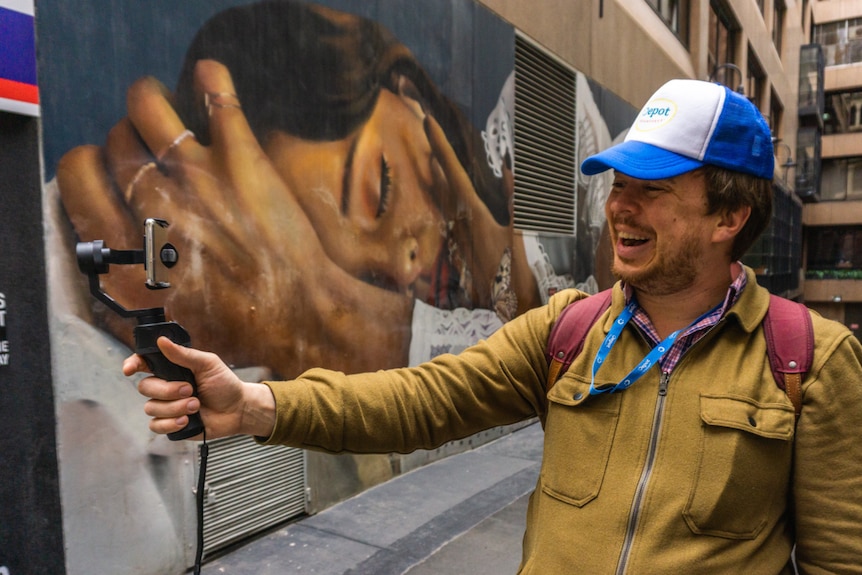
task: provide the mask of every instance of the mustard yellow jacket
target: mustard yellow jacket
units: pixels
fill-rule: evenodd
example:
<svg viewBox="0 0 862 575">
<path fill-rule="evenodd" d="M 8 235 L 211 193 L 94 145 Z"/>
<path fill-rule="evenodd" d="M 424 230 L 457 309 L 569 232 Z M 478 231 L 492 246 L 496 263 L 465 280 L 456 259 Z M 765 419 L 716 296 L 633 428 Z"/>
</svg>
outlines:
<svg viewBox="0 0 862 575">
<path fill-rule="evenodd" d="M 790 574 L 793 545 L 800 574 L 862 574 L 862 347 L 844 326 L 814 315 L 815 353 L 813 366 L 803 383 L 803 410 L 797 423 L 791 402 L 773 380 L 760 325 L 768 306 L 768 295 L 748 269 L 749 283 L 737 303 L 713 330 L 690 349 L 669 376 L 654 368 L 624 392 L 589 396 L 591 363 L 614 318 L 623 310 L 623 293 L 616 288 L 611 308 L 588 334 L 582 353 L 554 387 L 546 393 L 547 364 L 545 350 L 550 330 L 564 306 L 585 294 L 571 290 L 553 296 L 548 305 L 517 317 L 488 339 L 456 356 L 446 355 L 421 366 L 352 376 L 314 368 L 292 382 L 270 382 L 278 407 L 276 430 L 266 441 L 334 452 L 403 452 L 433 447 L 487 428 L 539 416 L 546 432 L 541 475 L 530 502 L 520 573 L 524 575 L 681 574 Z M 616 383 L 644 358 L 650 348 L 636 328 L 627 326 L 598 375 L 595 384 Z"/>
</svg>

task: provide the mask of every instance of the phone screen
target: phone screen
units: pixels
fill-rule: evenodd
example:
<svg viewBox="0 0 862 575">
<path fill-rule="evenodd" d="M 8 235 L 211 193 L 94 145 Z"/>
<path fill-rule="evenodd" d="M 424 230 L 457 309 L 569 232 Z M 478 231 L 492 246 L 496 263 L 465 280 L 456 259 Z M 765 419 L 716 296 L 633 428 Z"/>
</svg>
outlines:
<svg viewBox="0 0 862 575">
<path fill-rule="evenodd" d="M 168 270 L 176 261 L 176 250 L 167 241 L 167 232 L 168 222 L 154 218 L 148 218 L 145 223 L 145 264 L 147 275 L 146 286 L 151 289 L 160 289 L 170 287 Z M 164 257 L 163 251 L 168 254 L 172 257 Z"/>
</svg>

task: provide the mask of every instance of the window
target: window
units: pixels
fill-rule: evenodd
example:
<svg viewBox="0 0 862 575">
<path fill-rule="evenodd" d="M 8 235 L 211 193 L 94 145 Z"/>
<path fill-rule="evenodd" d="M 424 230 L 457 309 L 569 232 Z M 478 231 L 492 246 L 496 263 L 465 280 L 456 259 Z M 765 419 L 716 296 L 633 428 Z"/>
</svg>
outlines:
<svg viewBox="0 0 862 575">
<path fill-rule="evenodd" d="M 819 125 L 822 120 L 822 115 L 825 109 L 823 82 L 824 74 L 824 58 L 821 44 L 814 43 L 800 46 L 799 82 L 798 89 L 799 98 L 798 105 L 800 122 L 805 125 Z"/>
<path fill-rule="evenodd" d="M 783 31 L 785 23 L 786 9 L 784 0 L 776 0 L 775 3 L 773 12 L 772 35 L 772 41 L 780 58 L 782 54 Z"/>
<path fill-rule="evenodd" d="M 764 109 L 764 94 L 766 82 L 766 75 L 762 68 L 753 51 L 749 46 L 746 85 L 746 94 L 752 102 L 760 109 Z"/>
<path fill-rule="evenodd" d="M 767 120 L 772 134 L 779 139 L 783 137 L 783 119 L 784 107 L 777 94 L 773 91 L 771 95 L 769 114 Z"/>
<path fill-rule="evenodd" d="M 823 160 L 822 165 L 820 191 L 820 201 L 841 201 L 847 199 L 847 159 L 837 159 Z"/>
<path fill-rule="evenodd" d="M 734 64 L 735 58 L 736 32 L 739 28 L 726 8 L 716 2 L 711 2 L 710 7 L 708 28 L 708 69 L 714 72 L 713 80 L 721 82 L 732 89 L 736 89 L 735 81 L 743 82 L 743 78 L 734 78 L 733 69 L 729 67 L 723 68 L 719 73 L 719 66 L 726 64 Z"/>
<path fill-rule="evenodd" d="M 862 91 L 855 91 L 851 92 L 830 92 L 825 95 L 825 108 L 827 119 L 824 125 L 824 134 L 841 134 L 862 131 Z"/>
<path fill-rule="evenodd" d="M 857 279 L 862 278 L 862 226 L 836 226 L 834 227 L 815 227 L 809 228 L 808 233 L 807 277 L 814 279 L 827 279 L 831 278 L 840 279 L 847 278 Z"/>
<path fill-rule="evenodd" d="M 852 160 L 848 160 L 847 167 L 847 198 L 850 199 L 857 200 L 862 199 L 862 160 L 856 159 Z"/>
<path fill-rule="evenodd" d="M 862 62 L 862 17 L 829 23 L 814 26 L 813 35 L 815 43 L 822 45 L 825 57 L 825 65 L 830 66 Z"/>
<path fill-rule="evenodd" d="M 835 201 L 850 200 L 855 201 L 862 200 L 862 159 L 854 157 L 852 158 L 839 158 L 823 160 L 821 168 L 820 195 L 820 201 Z"/>
<path fill-rule="evenodd" d="M 818 127 L 803 127 L 797 131 L 796 168 L 795 190 L 798 196 L 804 201 L 819 200 L 821 173 L 821 134 Z"/>
<path fill-rule="evenodd" d="M 646 0 L 667 25 L 682 42 L 687 45 L 688 43 L 689 0 Z"/>
</svg>

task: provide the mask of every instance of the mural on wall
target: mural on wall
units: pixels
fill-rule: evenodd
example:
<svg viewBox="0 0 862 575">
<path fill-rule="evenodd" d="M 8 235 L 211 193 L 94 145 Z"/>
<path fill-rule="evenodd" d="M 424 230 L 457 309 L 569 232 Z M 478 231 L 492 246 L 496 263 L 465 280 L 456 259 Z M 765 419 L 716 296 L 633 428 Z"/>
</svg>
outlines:
<svg viewBox="0 0 862 575">
<path fill-rule="evenodd" d="M 202 27 L 188 50 L 174 91 L 152 77 L 139 79 L 128 90 L 126 115 L 111 128 L 104 145 L 81 145 L 64 154 L 56 170 L 62 203 L 80 241 L 103 239 L 109 247 L 137 246 L 145 217 L 162 217 L 170 222 L 168 238 L 181 254 L 168 291 L 146 291 L 141 269 L 117 268 L 103 278 L 103 288 L 128 309 L 161 305 L 195 337 L 195 345 L 219 353 L 236 366 L 267 366 L 277 377 L 290 377 L 313 365 L 355 371 L 408 364 L 416 307 L 425 304 L 438 310 L 483 309 L 487 314 L 472 314 L 466 336 L 486 335 L 492 327 L 539 303 L 535 282 L 517 280 L 527 269 L 522 250 L 513 249 L 510 210 L 512 187 L 511 137 L 497 130 L 494 143 L 440 90 L 411 50 L 379 23 L 306 3 L 264 2 L 219 12 Z M 120 340 L 130 344 L 131 327 L 109 313 L 98 319 Z M 499 152 L 489 166 L 486 144 Z M 508 131 L 512 122 L 503 117 L 497 124 Z"/>
<path fill-rule="evenodd" d="M 69 563 L 92 566 L 93 549 L 123 548 L 125 562 L 153 561 L 152 548 L 167 549 L 158 559 L 170 565 L 186 552 L 175 536 L 191 530 L 180 491 L 193 483 L 189 466 L 172 457 L 183 448 L 149 434 L 140 396 L 123 384 L 119 361 L 131 352 L 133 325 L 94 301 L 75 262 L 74 243 L 99 239 L 112 249 L 141 249 L 144 219 L 154 217 L 169 221 L 168 238 L 180 254 L 166 290 L 146 290 L 143 266 L 114 266 L 101 279 L 103 289 L 127 309 L 161 306 L 191 334 L 193 346 L 216 352 L 234 367 L 253 370 L 249 376 L 290 378 L 315 365 L 352 372 L 415 364 L 441 353 L 459 351 L 563 287 L 577 286 L 593 292 L 607 282 L 605 265 L 596 257 L 603 221 L 604 180 L 579 181 L 577 236 L 567 238 L 515 232 L 512 227 L 514 82 L 514 29 L 471 0 L 351 2 L 347 0 L 236 2 L 229 0 L 112 2 L 108 11 L 100 0 L 82 0 L 73 6 L 45 1 L 37 21 L 40 51 L 49 283 L 62 482 Z M 579 157 L 610 144 L 608 130 L 585 77 L 578 75 Z M 130 513 L 111 514 L 113 508 L 148 510 L 146 522 Z M 110 474 L 93 473 L 109 464 Z"/>
</svg>

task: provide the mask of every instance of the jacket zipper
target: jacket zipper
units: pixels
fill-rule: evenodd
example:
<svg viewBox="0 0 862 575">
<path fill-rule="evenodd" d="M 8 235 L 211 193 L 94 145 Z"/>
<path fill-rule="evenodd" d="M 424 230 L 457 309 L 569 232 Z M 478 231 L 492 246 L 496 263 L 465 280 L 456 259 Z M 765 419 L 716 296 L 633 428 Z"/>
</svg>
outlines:
<svg viewBox="0 0 862 575">
<path fill-rule="evenodd" d="M 670 372 L 662 372 L 652 426 L 652 430 L 648 447 L 647 458 L 641 476 L 637 485 L 634 498 L 628 520 L 624 542 L 615 575 L 624 575 L 633 543 L 634 534 L 637 527 L 642 500 L 651 475 L 656 454 L 659 434 L 663 418 L 666 395 L 670 376 Z"/>
<path fill-rule="evenodd" d="M 645 465 L 635 491 L 635 495 L 630 512 L 624 541 L 615 575 L 625 575 L 633 543 L 634 535 L 638 521 L 643 497 L 651 475 L 657 450 L 659 433 L 663 419 L 667 392 L 671 372 L 662 372 L 652 426 L 651 433 Z M 710 327 L 707 331 L 692 347 L 685 351 L 677 366 L 682 362 L 693 348 L 699 346 L 717 327 L 725 322 L 725 317 L 721 317 L 716 324 Z"/>
</svg>

